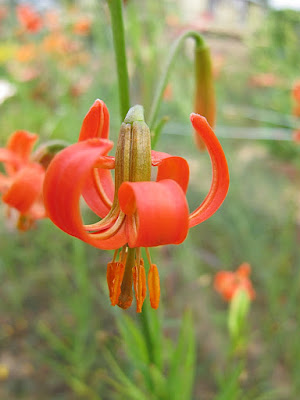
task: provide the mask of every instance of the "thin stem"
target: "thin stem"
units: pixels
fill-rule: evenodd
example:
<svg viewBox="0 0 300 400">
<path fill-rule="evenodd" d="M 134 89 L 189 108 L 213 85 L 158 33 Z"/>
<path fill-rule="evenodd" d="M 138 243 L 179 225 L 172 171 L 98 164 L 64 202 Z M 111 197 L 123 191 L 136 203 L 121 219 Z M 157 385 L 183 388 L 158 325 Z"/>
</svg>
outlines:
<svg viewBox="0 0 300 400">
<path fill-rule="evenodd" d="M 152 105 L 150 111 L 150 115 L 148 120 L 148 124 L 151 132 L 153 131 L 156 120 L 157 115 L 162 99 L 164 91 L 168 81 L 171 70 L 174 64 L 174 62 L 178 54 L 180 48 L 182 44 L 187 38 L 191 38 L 195 40 L 195 43 L 198 48 L 206 47 L 206 44 L 202 36 L 198 33 L 194 31 L 187 31 L 182 34 L 174 43 L 169 54 L 163 73 L 157 87 Z"/>
<path fill-rule="evenodd" d="M 129 81 L 127 63 L 125 43 L 125 36 L 123 14 L 122 4 L 122 0 L 107 0 L 110 12 L 111 18 L 112 30 L 115 55 L 117 69 L 118 81 L 119 95 L 120 113 L 121 121 L 123 121 L 130 107 Z"/>
</svg>

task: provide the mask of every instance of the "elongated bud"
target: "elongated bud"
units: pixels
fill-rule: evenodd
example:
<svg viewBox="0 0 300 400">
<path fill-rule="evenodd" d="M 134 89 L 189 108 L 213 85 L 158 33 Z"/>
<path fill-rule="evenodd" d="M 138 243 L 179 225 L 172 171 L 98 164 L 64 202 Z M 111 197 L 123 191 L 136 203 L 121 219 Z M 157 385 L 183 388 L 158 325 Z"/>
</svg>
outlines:
<svg viewBox="0 0 300 400">
<path fill-rule="evenodd" d="M 195 95 L 194 112 L 201 115 L 205 117 L 210 126 L 213 128 L 215 124 L 216 114 L 216 110 L 215 97 L 213 75 L 211 58 L 210 51 L 209 47 L 195 47 L 195 83 L 196 87 L 195 91 Z M 202 140 L 194 130 L 194 135 L 196 144 L 200 150 L 204 150 L 205 146 Z"/>
<path fill-rule="evenodd" d="M 33 155 L 32 159 L 41 165 L 46 169 L 56 154 L 65 148 L 69 145 L 67 142 L 59 140 L 54 140 L 43 143 L 41 146 L 39 146 Z"/>
<path fill-rule="evenodd" d="M 126 181 L 136 182 L 141 181 L 150 181 L 151 175 L 151 140 L 150 131 L 144 120 L 143 106 L 137 105 L 129 110 L 121 126 L 120 130 L 115 159 L 115 191 L 116 195 L 121 184 Z"/>
</svg>

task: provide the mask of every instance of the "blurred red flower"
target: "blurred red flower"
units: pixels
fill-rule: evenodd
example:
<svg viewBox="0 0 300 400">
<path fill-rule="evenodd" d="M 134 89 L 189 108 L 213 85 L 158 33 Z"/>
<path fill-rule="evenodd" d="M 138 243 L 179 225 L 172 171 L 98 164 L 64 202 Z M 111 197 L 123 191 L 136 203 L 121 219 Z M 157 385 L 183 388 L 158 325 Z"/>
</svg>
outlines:
<svg viewBox="0 0 300 400">
<path fill-rule="evenodd" d="M 91 20 L 88 18 L 84 17 L 79 20 L 73 25 L 73 32 L 76 34 L 82 35 L 86 35 L 90 33 L 91 25 Z"/>
<path fill-rule="evenodd" d="M 33 33 L 40 31 L 43 25 L 43 22 L 41 16 L 28 4 L 21 4 L 16 7 L 16 11 L 17 17 L 22 27 L 27 31 Z"/>
<path fill-rule="evenodd" d="M 293 132 L 292 138 L 293 140 L 294 141 L 299 144 L 300 142 L 300 129 L 296 130 Z"/>
<path fill-rule="evenodd" d="M 1 5 L 0 8 L 0 22 L 3 18 L 4 20 L 8 14 L 8 10 L 7 7 Z"/>
<path fill-rule="evenodd" d="M 226 301 L 231 301 L 235 294 L 240 290 L 245 290 L 249 296 L 250 300 L 254 299 L 256 295 L 249 277 L 251 271 L 251 267 L 249 263 L 244 262 L 238 267 L 237 271 L 233 272 L 229 271 L 221 271 L 216 274 L 214 281 L 214 287 L 217 292 L 219 292 Z"/>
<path fill-rule="evenodd" d="M 259 87 L 263 88 L 268 87 L 274 87 L 279 85 L 280 81 L 280 79 L 275 74 L 271 73 L 258 73 L 260 74 L 253 75 L 249 80 L 249 85 L 253 87 Z"/>
<path fill-rule="evenodd" d="M 11 135 L 5 148 L 0 148 L 0 161 L 3 165 L 5 170 L 5 174 L 0 173 L 0 192 L 2 195 L 2 201 L 12 208 L 16 210 L 19 214 L 17 225 L 18 229 L 22 231 L 29 229 L 33 224 L 35 220 L 46 217 L 42 195 L 42 188 L 45 174 L 45 170 L 41 165 L 30 158 L 32 148 L 39 136 L 20 129 Z"/>
<path fill-rule="evenodd" d="M 294 99 L 298 102 L 300 102 L 300 81 L 296 81 L 293 86 L 292 91 L 292 95 Z"/>
</svg>

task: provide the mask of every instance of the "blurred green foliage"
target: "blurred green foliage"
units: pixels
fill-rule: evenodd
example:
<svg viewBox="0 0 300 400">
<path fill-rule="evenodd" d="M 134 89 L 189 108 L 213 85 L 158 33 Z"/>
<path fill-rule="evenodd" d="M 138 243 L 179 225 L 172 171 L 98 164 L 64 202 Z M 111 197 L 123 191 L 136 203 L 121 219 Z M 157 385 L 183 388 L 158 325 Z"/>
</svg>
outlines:
<svg viewBox="0 0 300 400">
<path fill-rule="evenodd" d="M 300 16 L 299 11 L 284 9 L 282 10 L 271 10 L 267 15 L 261 27 L 256 31 L 251 40 L 252 46 L 251 58 L 258 69 L 271 71 L 284 77 L 295 79 L 299 74 L 300 54 L 299 50 L 300 46 Z"/>
</svg>

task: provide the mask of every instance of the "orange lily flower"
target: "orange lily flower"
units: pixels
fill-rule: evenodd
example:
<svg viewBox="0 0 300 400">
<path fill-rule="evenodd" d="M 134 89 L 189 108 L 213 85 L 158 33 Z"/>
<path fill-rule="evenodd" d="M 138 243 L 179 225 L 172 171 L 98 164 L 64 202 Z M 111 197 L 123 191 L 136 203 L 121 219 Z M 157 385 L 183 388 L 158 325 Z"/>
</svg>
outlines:
<svg viewBox="0 0 300 400">
<path fill-rule="evenodd" d="M 43 24 L 42 19 L 38 13 L 28 4 L 19 4 L 16 9 L 17 17 L 22 27 L 27 31 L 33 33 L 35 33 L 41 30 Z"/>
<path fill-rule="evenodd" d="M 253 87 L 264 88 L 271 87 L 275 87 L 279 85 L 280 83 L 280 78 L 274 74 L 272 73 L 260 73 L 254 75 L 250 77 L 249 81 L 249 85 Z"/>
<path fill-rule="evenodd" d="M 4 19 L 5 19 L 8 14 L 8 10 L 7 7 L 1 5 L 0 8 L 0 21 Z"/>
<path fill-rule="evenodd" d="M 3 163 L 6 174 L 0 173 L 0 190 L 3 202 L 9 206 L 9 210 L 12 208 L 18 211 L 19 215 L 17 226 L 19 230 L 23 231 L 29 229 L 33 224 L 35 220 L 46 217 L 43 204 L 42 193 L 42 188 L 45 172 L 44 168 L 38 163 L 30 159 L 32 148 L 38 137 L 38 135 L 30 133 L 26 131 L 20 130 L 11 135 L 5 148 L 0 148 L 0 162 Z"/>
<path fill-rule="evenodd" d="M 36 59 L 38 53 L 38 49 L 35 43 L 27 43 L 29 44 L 25 44 L 19 47 L 16 53 L 16 59 L 21 63 L 29 63 L 35 59 Z"/>
<path fill-rule="evenodd" d="M 91 27 L 91 21 L 90 19 L 86 17 L 82 17 L 81 19 L 76 22 L 75 23 L 73 27 L 73 31 L 75 34 L 82 35 L 87 35 L 90 33 Z"/>
<path fill-rule="evenodd" d="M 293 108 L 293 115 L 297 117 L 300 117 L 300 81 L 297 81 L 293 86 L 292 91 L 292 95 L 295 104 Z"/>
<path fill-rule="evenodd" d="M 298 81 L 294 83 L 292 90 L 292 95 L 295 100 L 295 101 L 300 102 L 300 81 Z"/>
<path fill-rule="evenodd" d="M 45 206 L 49 217 L 58 227 L 67 233 L 101 249 L 116 249 L 113 259 L 108 265 L 107 278 L 111 303 L 125 309 L 131 305 L 133 298 L 132 286 L 134 287 L 137 306 L 137 312 L 141 312 L 146 293 L 146 277 L 143 260 L 141 256 L 141 247 L 145 247 L 150 267 L 148 278 L 148 284 L 151 307 L 158 308 L 160 293 L 159 277 L 156 265 L 152 263 L 148 247 L 169 244 L 178 244 L 184 241 L 190 228 L 206 220 L 219 208 L 226 196 L 229 184 L 229 177 L 227 163 L 221 146 L 205 118 L 191 113 L 191 121 L 194 128 L 205 142 L 212 161 L 213 175 L 211 187 L 204 201 L 196 210 L 189 214 L 186 193 L 189 177 L 189 167 L 186 159 L 151 150 L 150 130 L 144 121 L 142 106 L 136 106 L 130 109 L 121 127 L 115 157 L 107 156 L 114 144 L 108 140 L 109 126 L 109 113 L 103 101 L 96 100 L 84 119 L 78 142 L 63 150 L 54 157 L 47 170 L 44 185 L 44 196 Z M 80 210 L 80 202 L 81 194 L 91 209 L 102 219 L 98 222 L 87 225 L 83 223 Z M 151 166 L 157 167 L 156 181 L 151 181 Z M 115 185 L 113 182 L 110 170 L 115 169 Z"/>
<path fill-rule="evenodd" d="M 300 117 L 300 102 L 296 102 L 296 104 L 293 109 L 293 115 L 296 117 Z"/>
<path fill-rule="evenodd" d="M 214 281 L 214 287 L 217 292 L 219 292 L 226 301 L 231 301 L 236 293 L 240 290 L 245 290 L 251 300 L 255 299 L 255 295 L 256 295 L 249 277 L 251 271 L 251 267 L 249 263 L 243 262 L 238 268 L 236 272 L 226 271 L 221 271 L 216 274 Z"/>
<path fill-rule="evenodd" d="M 296 130 L 293 132 L 292 139 L 293 141 L 299 144 L 300 142 L 300 129 Z"/>
</svg>

